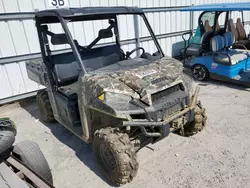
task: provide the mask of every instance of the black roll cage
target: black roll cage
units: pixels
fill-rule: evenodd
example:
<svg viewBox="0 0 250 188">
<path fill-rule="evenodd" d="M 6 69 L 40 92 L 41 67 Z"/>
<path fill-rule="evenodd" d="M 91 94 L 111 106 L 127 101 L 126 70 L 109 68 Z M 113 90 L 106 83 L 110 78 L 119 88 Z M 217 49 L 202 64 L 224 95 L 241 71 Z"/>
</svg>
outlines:
<svg viewBox="0 0 250 188">
<path fill-rule="evenodd" d="M 110 31 L 113 29 L 114 29 L 114 31 L 116 38 L 116 43 L 119 47 L 120 45 L 119 40 L 118 36 L 119 38 L 119 33 L 117 31 L 117 22 L 116 22 L 113 20 L 111 20 L 116 18 L 111 18 L 113 19 L 109 19 L 109 24 L 110 24 L 108 28 L 107 28 L 103 30 Z M 48 31 L 48 29 L 47 25 L 41 26 L 42 28 L 43 26 L 43 33 L 46 34 L 45 37 L 44 35 L 43 38 L 44 36 L 44 41 L 48 42 L 48 40 L 47 36 L 46 36 L 47 34 L 49 36 L 53 38 L 54 36 L 61 35 L 59 36 L 63 35 L 62 37 L 63 37 L 63 41 L 59 43 L 61 44 L 65 44 L 68 43 L 64 41 L 64 36 L 67 36 L 63 34 L 56 34 L 50 31 Z M 78 48 L 79 46 L 81 50 L 86 51 L 90 50 L 93 46 L 97 44 L 97 43 L 103 38 L 99 36 L 97 37 L 88 45 L 86 45 L 86 47 L 79 45 L 75 39 L 74 41 L 77 45 Z M 60 40 L 62 40 L 61 38 Z M 52 43 L 53 45 L 53 42 Z"/>
<path fill-rule="evenodd" d="M 114 19 L 115 21 L 114 30 L 116 41 L 117 46 L 121 46 L 120 38 L 118 30 L 117 21 L 117 15 L 138 15 L 142 17 L 158 50 L 163 58 L 164 54 L 160 46 L 150 25 L 144 13 L 123 13 L 95 15 L 73 16 L 62 17 L 59 13 L 55 11 L 55 12 L 48 11 L 49 15 L 44 14 L 44 16 L 38 15 L 40 16 L 35 16 L 37 30 L 43 61 L 48 69 L 48 76 L 53 77 L 53 71 L 52 73 L 50 69 L 54 66 L 51 63 L 51 51 L 49 47 L 49 43 L 48 40 L 44 34 L 43 24 L 52 23 L 61 23 L 63 29 L 66 35 L 67 40 L 72 50 L 78 64 L 82 72 L 82 74 L 86 74 L 87 72 L 85 67 L 82 61 L 81 56 L 76 45 L 74 41 L 71 33 L 67 25 L 67 23 L 71 20 L 75 22 L 78 21 L 96 20 L 109 19 Z M 53 21 L 44 22 L 46 16 L 48 19 L 52 19 Z"/>
</svg>

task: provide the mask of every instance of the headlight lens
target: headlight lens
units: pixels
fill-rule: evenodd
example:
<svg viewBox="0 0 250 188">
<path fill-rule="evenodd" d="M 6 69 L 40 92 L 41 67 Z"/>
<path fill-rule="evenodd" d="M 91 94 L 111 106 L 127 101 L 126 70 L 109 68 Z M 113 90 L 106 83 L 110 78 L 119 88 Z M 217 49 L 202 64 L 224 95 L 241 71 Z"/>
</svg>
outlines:
<svg viewBox="0 0 250 188">
<path fill-rule="evenodd" d="M 98 97 L 99 100 L 104 101 L 104 97 L 105 97 L 104 93 L 102 94 Z"/>
<path fill-rule="evenodd" d="M 104 93 L 99 96 L 98 97 L 99 100 L 107 102 L 116 102 L 129 101 L 133 98 L 132 97 L 128 95 L 120 93 L 106 92 Z"/>
</svg>

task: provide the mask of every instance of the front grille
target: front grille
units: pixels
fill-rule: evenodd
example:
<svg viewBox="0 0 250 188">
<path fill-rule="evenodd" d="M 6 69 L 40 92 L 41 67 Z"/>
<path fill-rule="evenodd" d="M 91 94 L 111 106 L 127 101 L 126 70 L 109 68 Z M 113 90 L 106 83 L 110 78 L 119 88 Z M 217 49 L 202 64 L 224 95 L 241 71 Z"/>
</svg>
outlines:
<svg viewBox="0 0 250 188">
<path fill-rule="evenodd" d="M 181 90 L 180 84 L 179 84 L 177 85 L 176 85 L 161 91 L 153 94 L 151 96 L 152 102 L 156 101 L 165 97 L 172 93 L 176 92 L 180 90 Z"/>
<path fill-rule="evenodd" d="M 146 115 L 144 114 L 132 114 L 130 115 L 132 119 L 146 119 Z"/>
<path fill-rule="evenodd" d="M 175 105 L 167 109 L 163 112 L 162 117 L 163 120 L 167 118 L 171 115 L 177 112 L 182 109 L 181 105 L 179 104 L 175 104 Z"/>
</svg>

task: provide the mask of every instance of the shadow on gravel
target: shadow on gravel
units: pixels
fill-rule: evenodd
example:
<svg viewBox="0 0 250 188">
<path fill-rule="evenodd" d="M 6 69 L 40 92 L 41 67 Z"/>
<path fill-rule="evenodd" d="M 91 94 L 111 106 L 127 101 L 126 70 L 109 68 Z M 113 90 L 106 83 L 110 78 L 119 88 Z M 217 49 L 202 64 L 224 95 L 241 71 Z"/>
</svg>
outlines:
<svg viewBox="0 0 250 188">
<path fill-rule="evenodd" d="M 207 80 L 209 81 L 198 82 L 198 85 L 202 87 L 203 86 L 212 85 L 219 86 L 217 87 L 222 86 L 234 89 L 246 91 L 250 91 L 248 87 L 244 86 L 234 83 L 227 82 L 223 81 L 215 80 Z"/>
<path fill-rule="evenodd" d="M 99 177 L 105 182 L 110 185 L 109 183 L 101 172 L 97 163 L 96 162 L 95 157 L 92 151 L 91 145 L 87 144 L 68 130 L 65 127 L 58 123 L 47 123 L 41 122 L 50 129 L 52 134 L 61 142 L 71 148 L 75 151 L 75 155 L 91 170 Z M 35 98 L 33 97 L 34 98 L 30 98 L 20 101 L 20 103 L 21 107 L 31 114 L 34 118 L 39 119 L 39 115 L 37 106 Z"/>
</svg>

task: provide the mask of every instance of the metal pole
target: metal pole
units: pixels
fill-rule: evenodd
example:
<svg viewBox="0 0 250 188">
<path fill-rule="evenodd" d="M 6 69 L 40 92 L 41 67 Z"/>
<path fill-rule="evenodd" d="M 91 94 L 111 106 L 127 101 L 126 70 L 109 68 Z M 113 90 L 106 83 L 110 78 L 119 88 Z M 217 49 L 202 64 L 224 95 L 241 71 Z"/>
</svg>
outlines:
<svg viewBox="0 0 250 188">
<path fill-rule="evenodd" d="M 190 11 L 190 30 L 192 34 L 191 35 L 192 37 L 193 33 L 193 28 L 194 30 L 193 26 L 194 12 L 192 11 Z M 194 6 L 194 4 L 191 5 Z"/>
<path fill-rule="evenodd" d="M 241 11 L 242 21 L 243 26 L 245 26 L 244 20 L 244 16 L 243 11 Z"/>
<path fill-rule="evenodd" d="M 134 28 L 135 38 L 135 42 L 136 48 L 140 47 L 140 43 L 139 32 L 139 26 L 138 19 L 138 15 L 133 15 L 134 21 Z M 137 49 L 136 53 L 137 57 L 141 54 L 140 53 Z"/>
<path fill-rule="evenodd" d="M 188 7 L 190 6 L 174 6 L 170 7 L 157 7 L 147 8 L 143 8 L 143 12 L 146 13 L 162 12 L 167 12 L 178 11 L 182 8 Z"/>
<path fill-rule="evenodd" d="M 29 20 L 34 18 L 35 13 L 33 12 L 22 12 L 17 13 L 1 13 L 0 16 L 0 21 L 4 21 L 17 20 Z"/>
</svg>

